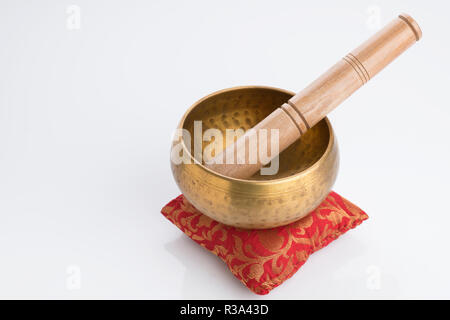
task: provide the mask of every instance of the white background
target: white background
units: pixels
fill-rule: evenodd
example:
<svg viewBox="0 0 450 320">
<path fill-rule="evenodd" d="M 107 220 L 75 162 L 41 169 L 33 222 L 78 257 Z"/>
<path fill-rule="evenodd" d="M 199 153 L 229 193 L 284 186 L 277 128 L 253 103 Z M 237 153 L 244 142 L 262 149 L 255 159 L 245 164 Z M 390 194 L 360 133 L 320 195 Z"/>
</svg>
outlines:
<svg viewBox="0 0 450 320">
<path fill-rule="evenodd" d="M 0 0 L 0 298 L 265 298 L 280 299 L 335 298 L 450 298 L 449 209 L 450 154 L 449 109 L 450 57 L 448 6 L 446 1 L 269 1 L 34 1 Z M 255 295 L 237 281 L 220 260 L 190 240 L 160 214 L 160 208 L 179 193 L 169 167 L 170 137 L 180 118 L 190 105 L 203 96 L 220 89 L 238 85 L 268 85 L 298 91 L 376 31 L 378 16 L 382 26 L 402 12 L 410 13 L 423 28 L 423 39 L 348 100 L 330 116 L 338 138 L 341 154 L 341 166 L 335 190 L 369 213 L 369 220 L 316 254 L 289 280 L 265 297 Z M 81 24 L 77 27 L 70 4 L 81 10 Z"/>
</svg>

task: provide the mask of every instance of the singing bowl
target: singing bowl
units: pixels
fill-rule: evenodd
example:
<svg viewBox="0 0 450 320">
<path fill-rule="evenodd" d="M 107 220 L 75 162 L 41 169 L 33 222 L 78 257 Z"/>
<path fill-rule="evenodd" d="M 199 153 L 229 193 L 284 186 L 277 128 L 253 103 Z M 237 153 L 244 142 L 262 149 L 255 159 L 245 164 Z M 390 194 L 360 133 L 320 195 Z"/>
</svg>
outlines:
<svg viewBox="0 0 450 320">
<path fill-rule="evenodd" d="M 338 149 L 334 133 L 329 120 L 325 118 L 307 132 L 296 142 L 280 154 L 278 174 L 272 175 L 262 175 L 258 173 L 246 180 L 226 177 L 208 169 L 193 157 L 193 143 L 188 143 L 184 140 L 174 141 L 172 147 L 177 143 L 182 143 L 182 150 L 190 161 L 179 163 L 171 162 L 172 171 L 176 182 L 187 200 L 202 213 L 217 221 L 228 225 L 246 229 L 264 229 L 288 224 L 305 216 L 319 205 L 326 197 L 331 190 L 337 176 L 339 161 Z M 253 86 L 246 86 L 222 90 L 211 94 L 196 102 L 185 114 L 181 120 L 178 128 L 186 129 L 194 138 L 194 121 L 202 121 L 203 132 L 209 128 L 217 128 L 224 133 L 227 128 L 248 130 L 293 96 L 293 92 L 271 87 Z M 208 146 L 204 141 L 201 148 Z"/>
</svg>

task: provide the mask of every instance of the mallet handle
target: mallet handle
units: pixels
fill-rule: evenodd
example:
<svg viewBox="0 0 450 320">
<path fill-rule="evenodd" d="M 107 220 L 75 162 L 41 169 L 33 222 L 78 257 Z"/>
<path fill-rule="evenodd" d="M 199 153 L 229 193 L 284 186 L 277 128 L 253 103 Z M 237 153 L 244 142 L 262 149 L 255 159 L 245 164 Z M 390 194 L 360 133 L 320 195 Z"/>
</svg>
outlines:
<svg viewBox="0 0 450 320">
<path fill-rule="evenodd" d="M 253 164 L 248 161 L 249 138 L 251 134 L 258 133 L 260 129 L 275 129 L 279 130 L 279 143 L 278 154 L 284 150 L 329 113 L 358 89 L 366 83 L 397 57 L 421 38 L 422 34 L 420 28 L 413 18 L 406 14 L 401 14 L 373 36 L 338 62 L 316 80 L 277 109 L 254 127 L 255 131 L 250 131 L 241 137 L 233 144 L 229 146 L 214 158 L 214 163 L 205 165 L 211 169 L 221 174 L 232 177 L 245 179 L 251 176 L 267 163 L 260 160 L 258 151 L 258 160 Z M 234 156 L 243 158 L 240 162 L 245 164 L 239 164 L 237 160 L 232 164 L 227 164 L 225 160 Z M 278 153 L 271 151 L 268 144 L 270 159 L 274 158 Z"/>
</svg>

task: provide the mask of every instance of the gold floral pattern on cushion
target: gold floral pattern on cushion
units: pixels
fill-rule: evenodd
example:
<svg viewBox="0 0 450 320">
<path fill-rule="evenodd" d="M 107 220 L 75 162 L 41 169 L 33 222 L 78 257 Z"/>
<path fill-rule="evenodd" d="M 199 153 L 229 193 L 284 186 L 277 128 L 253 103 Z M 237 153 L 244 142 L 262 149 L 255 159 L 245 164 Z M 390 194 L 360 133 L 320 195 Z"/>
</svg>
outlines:
<svg viewBox="0 0 450 320">
<path fill-rule="evenodd" d="M 224 225 L 204 215 L 196 209 L 181 195 L 170 202 L 161 210 L 162 214 L 193 240 L 222 259 L 237 278 L 252 291 L 258 294 L 266 294 L 292 276 L 306 261 L 312 253 L 322 248 L 350 229 L 354 228 L 368 218 L 367 214 L 355 205 L 340 196 L 336 192 L 331 192 L 318 208 L 302 219 L 285 226 L 262 230 L 246 230 Z"/>
</svg>

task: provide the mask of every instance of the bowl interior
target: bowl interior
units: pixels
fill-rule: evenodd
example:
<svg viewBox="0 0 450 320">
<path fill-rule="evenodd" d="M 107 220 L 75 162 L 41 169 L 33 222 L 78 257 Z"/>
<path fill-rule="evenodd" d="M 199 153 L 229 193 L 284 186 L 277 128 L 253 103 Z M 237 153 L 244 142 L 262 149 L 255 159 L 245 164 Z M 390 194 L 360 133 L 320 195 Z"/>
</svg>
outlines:
<svg viewBox="0 0 450 320">
<path fill-rule="evenodd" d="M 291 93 L 280 89 L 259 87 L 243 87 L 225 90 L 211 95 L 201 101 L 193 107 L 183 122 L 182 127 L 190 132 L 191 137 L 194 137 L 194 121 L 202 121 L 202 131 L 212 128 L 219 129 L 225 135 L 225 129 L 241 129 L 245 131 L 251 128 L 292 97 Z M 257 173 L 248 180 L 270 180 L 284 178 L 304 171 L 318 161 L 325 152 L 330 141 L 330 129 L 326 121 L 322 120 L 305 134 L 296 142 L 280 154 L 279 169 L 277 175 L 261 175 Z M 203 149 L 209 144 L 213 142 L 202 142 Z M 227 147 L 224 140 L 223 147 Z"/>
</svg>

